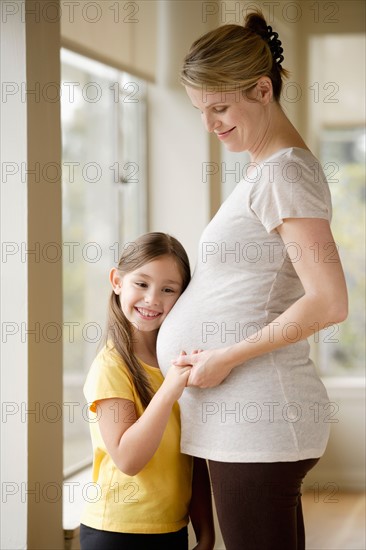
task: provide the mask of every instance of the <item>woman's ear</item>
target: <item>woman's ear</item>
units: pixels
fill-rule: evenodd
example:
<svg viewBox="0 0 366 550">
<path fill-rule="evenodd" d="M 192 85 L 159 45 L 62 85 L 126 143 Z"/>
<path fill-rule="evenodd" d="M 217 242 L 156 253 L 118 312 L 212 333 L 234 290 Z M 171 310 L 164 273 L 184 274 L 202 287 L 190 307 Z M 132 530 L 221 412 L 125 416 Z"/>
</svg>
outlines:
<svg viewBox="0 0 366 550">
<path fill-rule="evenodd" d="M 258 90 L 258 100 L 262 102 L 264 106 L 265 105 L 266 105 L 272 101 L 273 95 L 273 90 L 272 83 L 271 79 L 267 76 L 263 76 L 258 80 L 257 84 Z"/>
<path fill-rule="evenodd" d="M 257 82 L 257 83 L 247 90 L 243 90 L 242 94 L 244 98 L 255 103 L 261 103 L 263 106 L 271 102 L 273 97 L 273 90 L 272 83 L 269 77 L 263 76 Z"/>
<path fill-rule="evenodd" d="M 263 76 L 258 81 L 256 85 L 256 97 L 257 101 L 259 101 L 264 105 L 265 105 L 271 102 L 273 97 L 273 90 L 272 83 L 269 77 Z"/>
<path fill-rule="evenodd" d="M 121 291 L 122 287 L 122 278 L 117 268 L 112 268 L 109 275 L 109 279 L 112 286 L 113 290 L 116 295 L 119 295 Z"/>
</svg>

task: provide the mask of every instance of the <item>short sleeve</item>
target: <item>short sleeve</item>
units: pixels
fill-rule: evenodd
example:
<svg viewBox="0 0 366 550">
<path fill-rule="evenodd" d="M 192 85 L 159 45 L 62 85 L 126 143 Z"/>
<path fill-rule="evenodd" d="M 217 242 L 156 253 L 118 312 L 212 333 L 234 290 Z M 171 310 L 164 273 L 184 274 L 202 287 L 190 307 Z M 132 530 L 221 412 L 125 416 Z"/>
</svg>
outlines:
<svg viewBox="0 0 366 550">
<path fill-rule="evenodd" d="M 84 387 L 84 395 L 91 411 L 96 413 L 96 401 L 108 398 L 120 398 L 129 400 L 135 402 L 136 397 L 132 380 L 126 367 L 122 359 L 114 351 L 103 348 L 97 356 L 91 366 Z"/>
<path fill-rule="evenodd" d="M 312 218 L 331 219 L 331 199 L 327 181 L 317 159 L 310 152 L 304 151 L 305 159 L 298 155 L 282 155 L 273 162 L 267 161 L 261 165 L 260 176 L 253 186 L 251 193 L 251 209 L 255 213 L 269 233 L 282 223 L 285 218 Z"/>
</svg>

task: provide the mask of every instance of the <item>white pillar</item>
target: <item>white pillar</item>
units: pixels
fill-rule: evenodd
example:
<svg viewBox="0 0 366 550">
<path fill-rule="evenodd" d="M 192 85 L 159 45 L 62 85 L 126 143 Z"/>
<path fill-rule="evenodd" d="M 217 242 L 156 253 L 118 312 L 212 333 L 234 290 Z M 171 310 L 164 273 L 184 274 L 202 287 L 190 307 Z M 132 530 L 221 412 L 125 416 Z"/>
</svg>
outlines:
<svg viewBox="0 0 366 550">
<path fill-rule="evenodd" d="M 212 161 L 209 136 L 204 128 L 198 111 L 193 108 L 179 80 L 179 72 L 185 55 L 194 40 L 217 25 L 217 13 L 209 15 L 204 11 L 207 3 L 201 1 L 161 0 L 158 7 L 158 34 L 156 84 L 148 86 L 149 106 L 149 210 L 150 230 L 166 231 L 177 237 L 187 249 L 193 265 L 195 261 L 200 234 L 212 215 L 212 197 L 218 195 L 212 192 L 212 181 L 205 176 L 205 163 Z"/>
<path fill-rule="evenodd" d="M 27 404 L 28 374 L 27 344 L 21 341 L 20 330 L 27 322 L 27 264 L 21 260 L 20 244 L 27 241 L 27 190 L 21 179 L 20 164 L 26 161 L 27 151 L 27 117 L 26 104 L 20 101 L 20 86 L 26 79 L 25 25 L 21 22 L 21 12 L 24 2 L 19 1 L 8 4 L 8 9 L 3 11 L 0 21 L 0 63 L 2 90 L 0 106 L 1 124 L 0 152 L 1 174 L 1 259 L 0 268 L 1 356 L 1 441 L 1 548 L 13 549 L 26 547 L 27 539 L 27 503 L 22 501 L 21 490 L 27 483 L 27 424 L 21 421 L 21 406 Z"/>
<path fill-rule="evenodd" d="M 14 174 L 2 179 L 1 194 L 1 223 L 3 252 L 13 246 L 13 254 L 5 259 L 2 254 L 1 321 L 2 334 L 1 397 L 9 411 L 13 405 L 13 414 L 1 423 L 2 490 L 10 483 L 8 491 L 13 487 L 14 494 L 1 501 L 2 522 L 1 547 L 8 549 L 60 550 L 64 547 L 62 521 L 62 416 L 54 422 L 56 410 L 62 411 L 62 337 L 53 343 L 54 332 L 44 330 L 51 323 L 62 330 L 62 260 L 54 262 L 47 253 L 49 243 L 53 243 L 62 249 L 61 222 L 61 152 L 60 107 L 57 97 L 60 81 L 58 2 L 25 0 L 2 3 L 1 32 L 1 80 L 14 94 L 2 97 L 1 108 L 2 121 L 1 150 L 2 169 L 13 167 Z M 11 327 L 16 333 L 5 340 L 4 330 Z"/>
</svg>

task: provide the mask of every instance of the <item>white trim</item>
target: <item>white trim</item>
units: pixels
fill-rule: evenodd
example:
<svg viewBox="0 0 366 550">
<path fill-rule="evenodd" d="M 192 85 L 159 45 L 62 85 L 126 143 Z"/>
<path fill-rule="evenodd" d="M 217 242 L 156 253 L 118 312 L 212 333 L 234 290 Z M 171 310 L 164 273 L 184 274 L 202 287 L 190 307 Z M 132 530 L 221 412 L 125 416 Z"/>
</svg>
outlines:
<svg viewBox="0 0 366 550">
<path fill-rule="evenodd" d="M 27 503 L 24 493 L 28 483 L 28 455 L 27 451 L 28 437 L 27 425 L 23 414 L 28 407 L 28 345 L 20 336 L 21 327 L 26 326 L 28 315 L 28 263 L 22 260 L 19 247 L 28 240 L 27 216 L 27 188 L 21 180 L 21 168 L 27 160 L 27 105 L 21 98 L 20 92 L 11 94 L 11 88 L 20 90 L 26 81 L 26 26 L 22 20 L 21 14 L 24 7 L 24 1 L 12 2 L 17 13 L 0 21 L 0 79 L 4 86 L 0 106 L 1 131 L 0 136 L 0 154 L 2 173 L 12 166 L 17 172 L 5 181 L 3 175 L 0 189 L 1 223 L 1 240 L 2 254 L 0 266 L 1 294 L 0 298 L 1 340 L 1 364 L 0 381 L 2 412 L 0 431 L 1 447 L 1 537 L 0 548 L 27 548 Z M 10 335 L 12 327 L 15 334 Z M 6 89 L 9 95 L 3 95 Z"/>
</svg>

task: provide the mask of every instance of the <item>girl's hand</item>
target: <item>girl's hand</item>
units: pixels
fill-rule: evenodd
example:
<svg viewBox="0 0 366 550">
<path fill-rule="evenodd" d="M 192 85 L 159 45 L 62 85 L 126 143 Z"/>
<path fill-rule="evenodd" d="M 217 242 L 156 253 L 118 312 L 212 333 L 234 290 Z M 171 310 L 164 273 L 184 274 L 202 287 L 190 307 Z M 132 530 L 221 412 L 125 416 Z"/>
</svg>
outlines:
<svg viewBox="0 0 366 550">
<path fill-rule="evenodd" d="M 202 388 L 207 388 L 219 385 L 230 373 L 234 365 L 231 365 L 228 360 L 227 355 L 228 348 L 223 348 L 219 349 L 202 351 L 196 351 L 189 355 L 180 355 L 177 359 L 173 361 L 173 365 L 178 365 L 182 367 L 189 365 L 192 367 L 189 375 L 188 386 L 194 386 Z"/>
<path fill-rule="evenodd" d="M 166 392 L 167 394 L 174 402 L 178 400 L 187 384 L 188 380 L 191 370 L 191 366 L 186 366 L 182 367 L 173 365 L 169 369 L 163 383 L 160 389 Z"/>
</svg>

